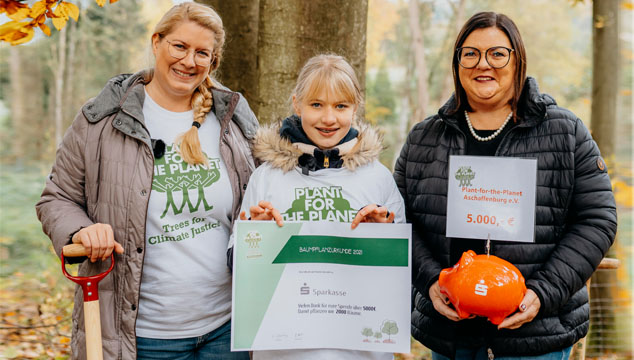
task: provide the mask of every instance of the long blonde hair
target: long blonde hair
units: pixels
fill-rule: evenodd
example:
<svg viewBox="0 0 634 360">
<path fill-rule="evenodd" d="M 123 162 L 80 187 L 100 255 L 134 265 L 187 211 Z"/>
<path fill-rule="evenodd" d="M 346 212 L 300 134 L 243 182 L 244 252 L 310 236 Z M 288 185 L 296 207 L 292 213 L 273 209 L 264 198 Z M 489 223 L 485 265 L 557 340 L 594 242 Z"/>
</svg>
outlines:
<svg viewBox="0 0 634 360">
<path fill-rule="evenodd" d="M 222 57 L 225 34 L 221 18 L 214 9 L 208 6 L 192 2 L 186 2 L 174 6 L 165 13 L 154 29 L 154 34 L 162 38 L 169 34 L 178 25 L 186 21 L 191 21 L 213 32 L 214 36 L 214 48 L 212 52 L 212 60 L 208 75 L 192 94 L 191 103 L 194 114 L 194 121 L 202 125 L 213 104 L 211 89 L 214 85 L 210 75 L 218 68 Z M 183 160 L 189 164 L 200 164 L 209 165 L 208 159 L 202 151 L 198 134 L 198 128 L 193 125 L 190 129 L 176 138 L 175 143 Z"/>
<path fill-rule="evenodd" d="M 357 76 L 353 68 L 342 56 L 331 54 L 320 54 L 309 59 L 302 68 L 298 76 L 297 83 L 292 93 L 291 100 L 294 95 L 297 102 L 301 102 L 316 95 L 323 89 L 330 93 L 342 95 L 345 100 L 355 105 L 358 110 L 362 108 L 364 103 L 363 96 Z M 355 111 L 355 115 L 360 111 Z"/>
</svg>

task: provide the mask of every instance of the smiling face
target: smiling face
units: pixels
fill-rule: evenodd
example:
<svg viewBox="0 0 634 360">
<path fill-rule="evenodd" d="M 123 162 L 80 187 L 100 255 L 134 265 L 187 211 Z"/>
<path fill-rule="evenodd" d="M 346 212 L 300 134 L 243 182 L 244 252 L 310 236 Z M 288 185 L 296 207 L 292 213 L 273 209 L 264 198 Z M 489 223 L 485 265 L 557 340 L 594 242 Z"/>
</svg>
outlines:
<svg viewBox="0 0 634 360">
<path fill-rule="evenodd" d="M 191 21 L 184 21 L 174 27 L 172 31 L 162 38 L 156 33 L 152 39 L 152 46 L 156 61 L 153 78 L 151 83 L 158 88 L 152 95 L 153 99 L 156 95 L 160 98 L 154 100 L 160 104 L 165 101 L 172 102 L 176 99 L 188 102 L 196 88 L 201 84 L 209 72 L 211 64 L 204 66 L 197 65 L 195 61 L 196 53 L 205 54 L 211 54 L 214 48 L 214 32 Z M 186 50 L 187 54 L 181 59 L 177 59 L 170 54 L 169 46 L 182 50 Z"/>
<path fill-rule="evenodd" d="M 296 114 L 301 117 L 302 128 L 308 137 L 315 145 L 321 149 L 329 149 L 337 145 L 345 136 L 350 130 L 356 109 L 356 105 L 351 102 L 341 95 L 322 89 L 311 96 L 307 97 L 306 99 L 300 100 L 293 96 L 293 106 Z"/>
<path fill-rule="evenodd" d="M 488 48 L 500 46 L 510 48 L 512 48 L 510 41 L 504 32 L 496 27 L 489 27 L 475 30 L 469 34 L 462 45 L 462 47 L 471 47 L 479 49 L 482 54 L 480 61 L 473 69 L 466 69 L 459 65 L 458 71 L 460 82 L 465 91 L 468 101 L 472 108 L 485 107 L 490 108 L 494 108 L 507 106 L 514 95 L 514 86 L 516 68 L 515 59 L 515 55 L 512 51 L 510 61 L 505 67 L 498 69 L 491 67 L 487 62 L 484 54 Z"/>
</svg>

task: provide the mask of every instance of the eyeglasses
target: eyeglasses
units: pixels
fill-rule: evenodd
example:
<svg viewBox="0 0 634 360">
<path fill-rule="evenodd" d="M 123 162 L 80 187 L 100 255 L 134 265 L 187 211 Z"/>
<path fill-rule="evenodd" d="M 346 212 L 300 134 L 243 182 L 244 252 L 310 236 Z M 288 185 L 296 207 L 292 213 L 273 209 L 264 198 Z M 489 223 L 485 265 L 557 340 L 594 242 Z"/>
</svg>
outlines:
<svg viewBox="0 0 634 360">
<path fill-rule="evenodd" d="M 497 69 L 505 67 L 510 62 L 510 56 L 514 49 L 499 46 L 497 47 L 491 47 L 485 51 L 485 60 L 490 66 Z M 477 66 L 481 59 L 481 52 L 479 49 L 471 47 L 461 47 L 456 50 L 458 62 L 464 68 L 471 69 Z"/>
<path fill-rule="evenodd" d="M 184 58 L 188 55 L 189 51 L 187 46 L 179 42 L 173 42 L 166 39 L 165 40 L 168 44 L 168 51 L 171 56 L 179 60 Z M 209 66 L 212 62 L 215 56 L 208 50 L 194 50 L 194 61 L 196 65 L 203 67 Z"/>
</svg>

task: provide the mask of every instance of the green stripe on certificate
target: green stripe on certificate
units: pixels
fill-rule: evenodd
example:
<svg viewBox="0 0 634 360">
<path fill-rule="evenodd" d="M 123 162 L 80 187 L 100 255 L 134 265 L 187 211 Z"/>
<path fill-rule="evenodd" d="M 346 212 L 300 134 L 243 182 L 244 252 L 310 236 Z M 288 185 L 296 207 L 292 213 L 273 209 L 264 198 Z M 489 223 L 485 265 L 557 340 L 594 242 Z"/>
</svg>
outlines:
<svg viewBox="0 0 634 360">
<path fill-rule="evenodd" d="M 298 263 L 327 263 L 368 266 L 395 266 L 408 267 L 408 238 L 359 238 L 317 235 L 292 235 L 273 262 L 273 264 Z"/>
</svg>

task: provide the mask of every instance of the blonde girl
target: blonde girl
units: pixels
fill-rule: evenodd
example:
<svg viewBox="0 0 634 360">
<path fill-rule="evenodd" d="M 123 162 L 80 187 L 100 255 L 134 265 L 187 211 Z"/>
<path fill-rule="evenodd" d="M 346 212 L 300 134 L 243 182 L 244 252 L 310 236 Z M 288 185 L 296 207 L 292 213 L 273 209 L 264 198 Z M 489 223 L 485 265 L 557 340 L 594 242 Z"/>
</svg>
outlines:
<svg viewBox="0 0 634 360">
<path fill-rule="evenodd" d="M 285 221 L 298 220 L 307 221 L 309 212 L 316 213 L 319 220 L 334 219 L 350 223 L 353 229 L 361 222 L 404 222 L 404 208 L 402 199 L 389 170 L 377 160 L 382 147 L 381 139 L 376 130 L 357 117 L 363 105 L 362 93 L 354 70 L 343 57 L 335 55 L 319 55 L 309 59 L 299 74 L 296 86 L 291 96 L 293 115 L 279 123 L 259 130 L 254 141 L 254 156 L 264 162 L 253 174 L 249 183 L 242 206 L 241 218 L 246 220 L 248 211 L 251 220 L 275 220 L 281 227 Z M 260 351 L 254 353 L 253 359 L 391 359 L 393 354 L 332 349 L 306 349 L 302 350 Z M 318 210 L 305 207 L 306 202 L 295 195 L 300 188 L 318 194 L 334 193 L 329 209 Z M 337 189 L 337 191 L 319 191 L 325 189 Z M 320 195 L 321 200 L 326 200 L 326 195 Z"/>
</svg>

